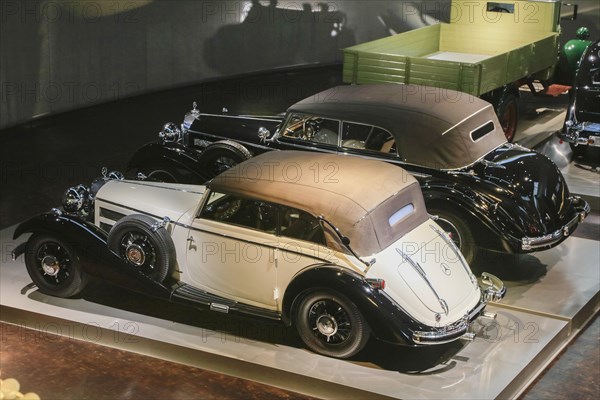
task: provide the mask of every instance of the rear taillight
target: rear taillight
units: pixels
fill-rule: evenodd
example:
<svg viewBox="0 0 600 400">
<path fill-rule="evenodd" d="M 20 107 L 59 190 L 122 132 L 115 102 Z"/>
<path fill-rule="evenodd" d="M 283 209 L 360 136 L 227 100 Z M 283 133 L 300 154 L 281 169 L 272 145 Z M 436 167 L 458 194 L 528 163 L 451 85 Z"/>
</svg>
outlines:
<svg viewBox="0 0 600 400">
<path fill-rule="evenodd" d="M 385 289 L 385 281 L 382 279 L 375 279 L 369 278 L 371 279 L 366 279 L 366 282 L 374 289 L 381 289 L 381 290 Z"/>
</svg>

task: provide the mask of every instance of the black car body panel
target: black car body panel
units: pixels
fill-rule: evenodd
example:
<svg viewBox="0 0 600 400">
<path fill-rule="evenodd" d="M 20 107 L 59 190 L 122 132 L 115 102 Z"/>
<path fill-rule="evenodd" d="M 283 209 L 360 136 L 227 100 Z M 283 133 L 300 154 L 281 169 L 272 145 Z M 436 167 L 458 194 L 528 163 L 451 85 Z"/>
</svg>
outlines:
<svg viewBox="0 0 600 400">
<path fill-rule="evenodd" d="M 136 292 L 148 294 L 154 297 L 168 299 L 171 293 L 170 289 L 147 277 L 108 249 L 107 244 L 107 233 L 93 224 L 78 217 L 64 214 L 60 212 L 49 212 L 31 218 L 20 224 L 14 232 L 14 240 L 26 233 L 34 233 L 50 234 L 62 239 L 70 246 L 74 248 L 85 271 L 92 276 L 108 281 Z M 19 255 L 16 251 L 14 257 Z M 28 251 L 26 247 L 22 251 Z"/>
<path fill-rule="evenodd" d="M 588 47 L 581 59 L 575 80 L 575 84 L 570 94 L 571 98 L 564 126 L 559 137 L 575 146 L 600 146 L 600 41 L 597 41 Z"/>
<path fill-rule="evenodd" d="M 281 320 L 289 326 L 299 295 L 305 291 L 325 287 L 336 290 L 350 298 L 363 312 L 368 322 L 371 332 L 380 340 L 391 343 L 413 346 L 417 345 L 413 338 L 415 332 L 434 331 L 412 319 L 398 304 L 382 291 L 375 289 L 360 276 L 333 265 L 318 265 L 301 272 L 291 283 L 285 294 L 283 315 L 276 312 L 236 302 L 202 291 L 187 284 L 171 280 L 161 284 L 152 279 L 110 250 L 107 245 L 107 233 L 79 216 L 66 214 L 57 210 L 29 218 L 19 225 L 14 234 L 14 240 L 27 233 L 52 235 L 63 240 L 74 249 L 85 272 L 92 276 L 135 292 L 188 306 L 213 309 L 213 304 L 226 305 L 228 313 L 239 313 L 274 320 Z M 15 259 L 28 251 L 27 246 L 28 242 L 23 242 L 12 252 Z M 470 322 L 479 316 L 483 310 L 481 305 L 471 312 Z M 456 337 L 461 336 L 465 331 L 457 332 Z"/>
<path fill-rule="evenodd" d="M 466 219 L 475 238 L 477 247 L 503 252 L 526 252 L 549 248 L 557 245 L 565 239 L 590 211 L 586 202 L 570 194 L 564 179 L 555 164 L 545 156 L 520 146 L 506 143 L 491 149 L 481 158 L 477 158 L 463 167 L 446 169 L 423 165 L 415 165 L 397 154 L 372 152 L 337 145 L 290 139 L 280 133 L 290 117 L 248 118 L 238 116 L 202 114 L 195 110 L 194 118 L 190 119 L 190 112 L 186 116 L 189 130 L 184 126 L 179 143 L 188 148 L 201 152 L 214 142 L 225 139 L 240 142 L 253 156 L 271 150 L 302 150 L 338 153 L 377 159 L 398 165 L 411 173 L 419 180 L 428 209 L 442 209 L 453 210 Z M 402 143 L 397 133 L 393 131 L 394 123 L 390 116 L 385 122 L 398 143 Z M 373 120 L 365 121 L 346 111 L 346 117 L 357 123 L 367 123 Z M 327 116 L 334 114 L 335 101 L 326 108 Z M 147 148 L 141 148 L 133 159 L 143 158 Z M 270 132 L 267 136 L 257 134 L 262 127 Z M 171 143 L 163 141 L 155 145 L 169 147 Z M 476 99 L 483 107 L 490 106 L 481 99 Z M 302 112 L 308 112 L 309 105 L 302 105 Z M 443 148 L 436 148 L 437 153 L 444 152 Z M 463 154 L 468 154 L 468 148 L 461 150 Z M 315 102 L 317 110 L 322 103 Z M 136 162 L 129 165 L 135 170 Z M 296 109 L 292 106 L 287 115 Z M 181 183 L 198 183 L 185 180 Z M 451 107 L 446 113 L 452 114 Z"/>
</svg>

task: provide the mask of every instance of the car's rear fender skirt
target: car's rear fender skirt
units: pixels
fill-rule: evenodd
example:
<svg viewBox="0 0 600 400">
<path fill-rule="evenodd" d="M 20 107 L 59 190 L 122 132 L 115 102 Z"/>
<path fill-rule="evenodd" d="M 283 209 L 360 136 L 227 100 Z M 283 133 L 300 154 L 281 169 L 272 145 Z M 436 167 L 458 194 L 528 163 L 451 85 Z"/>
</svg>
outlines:
<svg viewBox="0 0 600 400">
<path fill-rule="evenodd" d="M 177 183 L 188 183 L 197 184 L 205 182 L 209 177 L 204 175 L 198 166 L 200 165 L 197 152 L 179 143 L 163 143 L 153 142 L 145 145 L 138 149 L 131 158 L 127 167 L 127 171 L 139 171 L 149 166 L 164 168 L 177 175 L 182 181 Z"/>
<path fill-rule="evenodd" d="M 349 298 L 359 309 L 367 321 L 373 335 L 383 341 L 400 344 L 413 344 L 410 338 L 413 331 L 419 328 L 419 324 L 411 318 L 388 296 L 378 289 L 373 288 L 359 275 L 348 270 L 330 265 L 322 264 L 306 268 L 295 277 L 288 286 L 285 293 L 282 306 L 282 318 L 285 324 L 289 326 L 293 323 L 294 315 L 303 295 L 313 290 L 324 289 L 334 290 Z"/>
<path fill-rule="evenodd" d="M 107 233 L 94 225 L 80 218 L 53 212 L 49 212 L 30 218 L 19 225 L 16 229 L 14 235 L 14 240 L 26 233 L 54 235 L 59 238 L 73 248 L 80 260 L 82 267 L 86 273 L 119 286 L 138 292 L 161 298 L 169 298 L 172 290 L 147 277 L 134 267 L 109 250 L 107 246 Z M 30 251 L 26 247 L 23 252 Z"/>
</svg>

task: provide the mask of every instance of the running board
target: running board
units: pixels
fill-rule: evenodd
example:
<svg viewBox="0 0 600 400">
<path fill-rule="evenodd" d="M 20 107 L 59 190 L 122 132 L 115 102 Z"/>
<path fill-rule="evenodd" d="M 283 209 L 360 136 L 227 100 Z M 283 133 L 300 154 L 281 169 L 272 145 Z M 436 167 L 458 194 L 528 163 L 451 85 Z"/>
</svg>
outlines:
<svg viewBox="0 0 600 400">
<path fill-rule="evenodd" d="M 171 301 L 196 306 L 200 305 L 208 308 L 213 311 L 224 313 L 237 312 L 251 315 L 274 320 L 281 320 L 281 315 L 279 312 L 241 303 L 216 295 L 207 292 L 185 283 L 179 283 L 172 288 Z"/>
</svg>

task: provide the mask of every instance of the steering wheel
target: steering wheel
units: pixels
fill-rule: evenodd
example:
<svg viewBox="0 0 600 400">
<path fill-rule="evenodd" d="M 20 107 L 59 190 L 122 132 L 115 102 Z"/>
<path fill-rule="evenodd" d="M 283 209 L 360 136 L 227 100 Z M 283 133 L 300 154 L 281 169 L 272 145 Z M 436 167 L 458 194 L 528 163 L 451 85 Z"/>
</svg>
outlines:
<svg viewBox="0 0 600 400">
<path fill-rule="evenodd" d="M 317 132 L 318 134 L 319 128 L 319 122 L 313 119 L 309 118 L 304 121 L 302 133 L 300 134 L 299 138 L 305 140 L 312 140 L 314 137 Z"/>
<path fill-rule="evenodd" d="M 217 205 L 211 207 L 215 207 L 213 214 L 213 218 L 218 221 L 224 221 L 228 220 L 236 214 L 240 210 L 242 203 L 242 199 L 234 199 L 232 200 L 228 200 Z"/>
</svg>

